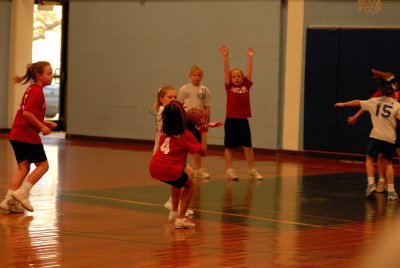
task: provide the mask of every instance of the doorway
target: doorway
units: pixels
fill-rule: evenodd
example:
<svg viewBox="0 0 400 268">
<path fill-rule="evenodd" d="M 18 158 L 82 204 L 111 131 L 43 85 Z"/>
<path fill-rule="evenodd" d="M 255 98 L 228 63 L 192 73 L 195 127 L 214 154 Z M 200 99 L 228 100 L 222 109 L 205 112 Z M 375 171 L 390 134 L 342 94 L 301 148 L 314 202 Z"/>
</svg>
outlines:
<svg viewBox="0 0 400 268">
<path fill-rule="evenodd" d="M 68 8 L 69 1 L 53 1 L 35 0 L 34 11 L 34 17 L 32 51 L 32 62 L 41 61 L 48 61 L 52 65 L 54 77 L 51 85 L 45 87 L 44 92 L 46 103 L 46 115 L 45 120 L 53 121 L 57 123 L 57 131 L 65 131 L 65 107 L 66 85 L 66 69 L 67 63 L 66 50 L 67 30 Z"/>
</svg>

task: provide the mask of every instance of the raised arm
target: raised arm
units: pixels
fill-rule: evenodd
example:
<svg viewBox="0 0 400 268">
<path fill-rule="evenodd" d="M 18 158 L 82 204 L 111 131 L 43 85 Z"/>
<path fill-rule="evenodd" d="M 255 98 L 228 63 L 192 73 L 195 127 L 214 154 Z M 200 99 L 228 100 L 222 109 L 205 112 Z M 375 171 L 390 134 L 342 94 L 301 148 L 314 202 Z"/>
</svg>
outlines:
<svg viewBox="0 0 400 268">
<path fill-rule="evenodd" d="M 230 70 L 228 58 L 229 52 L 228 46 L 224 45 L 220 48 L 220 52 L 223 57 L 224 69 L 225 79 L 224 77 L 225 83 L 225 84 L 229 84 L 230 82 Z"/>
<path fill-rule="evenodd" d="M 252 69 L 252 60 L 254 53 L 253 49 L 252 48 L 248 48 L 247 53 L 247 58 L 246 73 L 245 75 L 247 79 L 251 81 Z"/>
</svg>

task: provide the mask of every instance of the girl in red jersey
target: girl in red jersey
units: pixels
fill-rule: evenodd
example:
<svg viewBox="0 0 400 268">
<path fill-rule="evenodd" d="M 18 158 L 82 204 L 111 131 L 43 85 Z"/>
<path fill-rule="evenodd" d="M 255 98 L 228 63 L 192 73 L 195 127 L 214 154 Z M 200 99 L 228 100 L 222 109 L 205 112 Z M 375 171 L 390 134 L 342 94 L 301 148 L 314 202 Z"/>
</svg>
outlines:
<svg viewBox="0 0 400 268">
<path fill-rule="evenodd" d="M 192 228 L 196 225 L 189 221 L 185 216 L 193 194 L 193 180 L 194 170 L 186 163 L 188 152 L 192 154 L 197 153 L 205 157 L 207 150 L 207 143 L 208 121 L 204 120 L 199 130 L 201 134 L 201 143 L 199 143 L 191 132 L 186 129 L 185 124 L 185 111 L 181 103 L 176 101 L 172 101 L 166 105 L 162 114 L 163 126 L 159 142 L 159 146 L 150 163 L 149 168 L 150 173 L 153 178 L 159 180 L 172 186 L 171 189 L 172 209 L 168 218 L 175 221 L 175 228 L 179 229 L 184 228 Z M 179 207 L 179 199 L 182 200 Z"/>
<path fill-rule="evenodd" d="M 229 50 L 227 46 L 223 45 L 220 49 L 220 52 L 223 58 L 225 77 L 225 88 L 227 96 L 226 108 L 225 131 L 224 143 L 225 151 L 225 160 L 227 169 L 226 174 L 228 179 L 237 179 L 239 178 L 236 172 L 233 168 L 233 150 L 238 147 L 243 147 L 248 166 L 248 172 L 251 177 L 255 179 L 262 179 L 262 177 L 255 168 L 253 148 L 252 146 L 251 133 L 248 118 L 251 118 L 251 111 L 249 94 L 252 83 L 251 79 L 252 69 L 252 59 L 254 52 L 250 47 L 247 51 L 247 60 L 246 73 L 244 76 L 242 70 L 238 68 L 230 69 L 228 58 Z"/>
<path fill-rule="evenodd" d="M 167 85 L 160 88 L 159 89 L 157 94 L 157 98 L 154 105 L 154 108 L 157 113 L 156 118 L 156 127 L 157 125 L 156 133 L 155 142 L 153 150 L 153 156 L 157 152 L 159 145 L 160 138 L 162 133 L 162 128 L 163 124 L 162 115 L 165 106 L 177 98 L 177 94 L 176 90 L 173 86 Z M 165 202 L 164 207 L 170 211 L 172 210 L 172 201 L 171 197 Z M 186 216 L 190 216 L 194 213 L 192 209 L 187 209 Z M 167 220 L 171 221 L 175 220 L 175 216 L 171 214 L 172 218 Z"/>
<path fill-rule="evenodd" d="M 0 204 L 0 208 L 8 212 L 22 212 L 26 209 L 32 212 L 34 211 L 29 199 L 29 193 L 31 189 L 47 171 L 49 167 L 47 159 L 39 133 L 46 135 L 50 134 L 52 129 L 56 127 L 56 123 L 48 121 L 44 121 L 46 106 L 43 87 L 51 84 L 53 75 L 51 66 L 49 62 L 41 61 L 27 65 L 26 75 L 20 76 L 14 76 L 11 82 L 25 84 L 30 82 L 31 84 L 24 93 L 20 107 L 16 114 L 12 128 L 9 136 L 9 140 L 13 148 L 18 165 L 17 170 L 11 180 L 6 196 Z M 29 175 L 31 162 L 35 164 L 36 167 Z"/>
</svg>

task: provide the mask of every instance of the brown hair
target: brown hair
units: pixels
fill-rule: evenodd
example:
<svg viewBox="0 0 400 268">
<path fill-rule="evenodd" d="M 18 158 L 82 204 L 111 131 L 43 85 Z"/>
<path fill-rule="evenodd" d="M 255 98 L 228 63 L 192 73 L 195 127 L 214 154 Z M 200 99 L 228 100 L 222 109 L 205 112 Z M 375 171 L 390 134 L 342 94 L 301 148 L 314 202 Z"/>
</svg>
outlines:
<svg viewBox="0 0 400 268">
<path fill-rule="evenodd" d="M 40 61 L 26 65 L 26 73 L 22 76 L 18 76 L 16 75 L 12 77 L 11 82 L 15 84 L 19 83 L 23 84 L 27 84 L 29 82 L 36 82 L 37 76 L 38 75 L 43 74 L 45 67 L 50 66 L 50 63 L 46 61 Z"/>
<path fill-rule="evenodd" d="M 244 76 L 243 72 L 240 68 L 236 67 L 234 69 L 233 67 L 230 71 L 230 77 L 232 74 L 232 72 L 237 71 L 239 71 L 241 74 L 243 78 Z"/>
<path fill-rule="evenodd" d="M 159 89 L 157 94 L 157 98 L 154 104 L 154 108 L 157 112 L 162 105 L 160 98 L 165 96 L 169 89 L 170 90 L 177 90 L 172 86 L 167 85 L 160 88 Z"/>
<path fill-rule="evenodd" d="M 188 75 L 190 76 L 191 75 L 196 71 L 199 70 L 203 73 L 203 69 L 199 66 L 198 65 L 194 65 L 190 67 Z"/>
</svg>

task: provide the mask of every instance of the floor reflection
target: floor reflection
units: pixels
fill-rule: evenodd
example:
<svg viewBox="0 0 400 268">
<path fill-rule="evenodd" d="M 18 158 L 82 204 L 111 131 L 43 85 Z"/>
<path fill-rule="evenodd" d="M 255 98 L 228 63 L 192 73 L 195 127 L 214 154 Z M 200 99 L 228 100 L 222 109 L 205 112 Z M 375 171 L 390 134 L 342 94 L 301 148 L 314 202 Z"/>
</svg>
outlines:
<svg viewBox="0 0 400 268">
<path fill-rule="evenodd" d="M 0 215 L 0 242 L 3 253 L 8 257 L 0 261 L 5 265 L 2 267 L 41 267 L 42 265 L 41 259 L 38 255 L 38 248 L 34 247 L 34 242 L 31 237 L 29 227 L 34 218 L 24 214 L 13 214 L 11 215 Z"/>
<path fill-rule="evenodd" d="M 266 177 L 260 182 L 246 177 L 246 160 L 236 158 L 237 169 L 242 172 L 238 181 L 225 180 L 225 165 L 223 155 L 212 154 L 204 158 L 204 164 L 213 176 L 208 180 L 196 180 L 195 189 L 191 207 L 195 212 L 193 220 L 197 227 L 190 230 L 175 230 L 173 225 L 166 222 L 168 213 L 163 206 L 169 195 L 168 188 L 163 184 L 150 178 L 147 169 L 152 149 L 135 148 L 136 145 L 81 142 L 77 143 L 49 137 L 45 139 L 45 148 L 50 164 L 50 170 L 34 188 L 31 197 L 36 212 L 22 215 L 0 215 L 0 247 L 6 249 L 0 252 L 0 266 L 11 267 L 210 267 L 349 267 L 352 262 L 359 262 L 377 250 L 372 246 L 394 233 L 399 223 L 396 218 L 399 214 L 398 202 L 388 202 L 385 194 L 377 194 L 375 200 L 364 200 L 365 176 L 364 165 L 319 159 L 282 157 L 258 156 L 257 168 Z M 5 192 L 10 174 L 15 168 L 14 156 L 5 138 L 0 139 L 0 191 Z M 21 251 L 26 258 L 19 257 Z"/>
<path fill-rule="evenodd" d="M 20 214 L 0 214 L 0 241 L 5 244 L 1 248 L 8 250 L 0 253 L 0 258 L 7 262 L 7 267 L 50 267 L 52 262 L 56 267 L 59 262 L 60 254 L 58 219 L 59 210 L 57 206 L 57 201 L 59 178 L 59 149 L 57 144 L 45 144 L 45 150 L 50 166 L 49 170 L 34 187 L 32 190 L 30 199 L 35 209 L 34 213 L 27 212 Z M 5 151 L 4 152 L 5 158 L 2 166 L 6 172 L 2 174 L 0 178 L 2 187 L 2 191 L 6 191 L 9 177 L 15 172 L 16 168 L 15 157 L 7 140 L 1 143 Z"/>
</svg>

